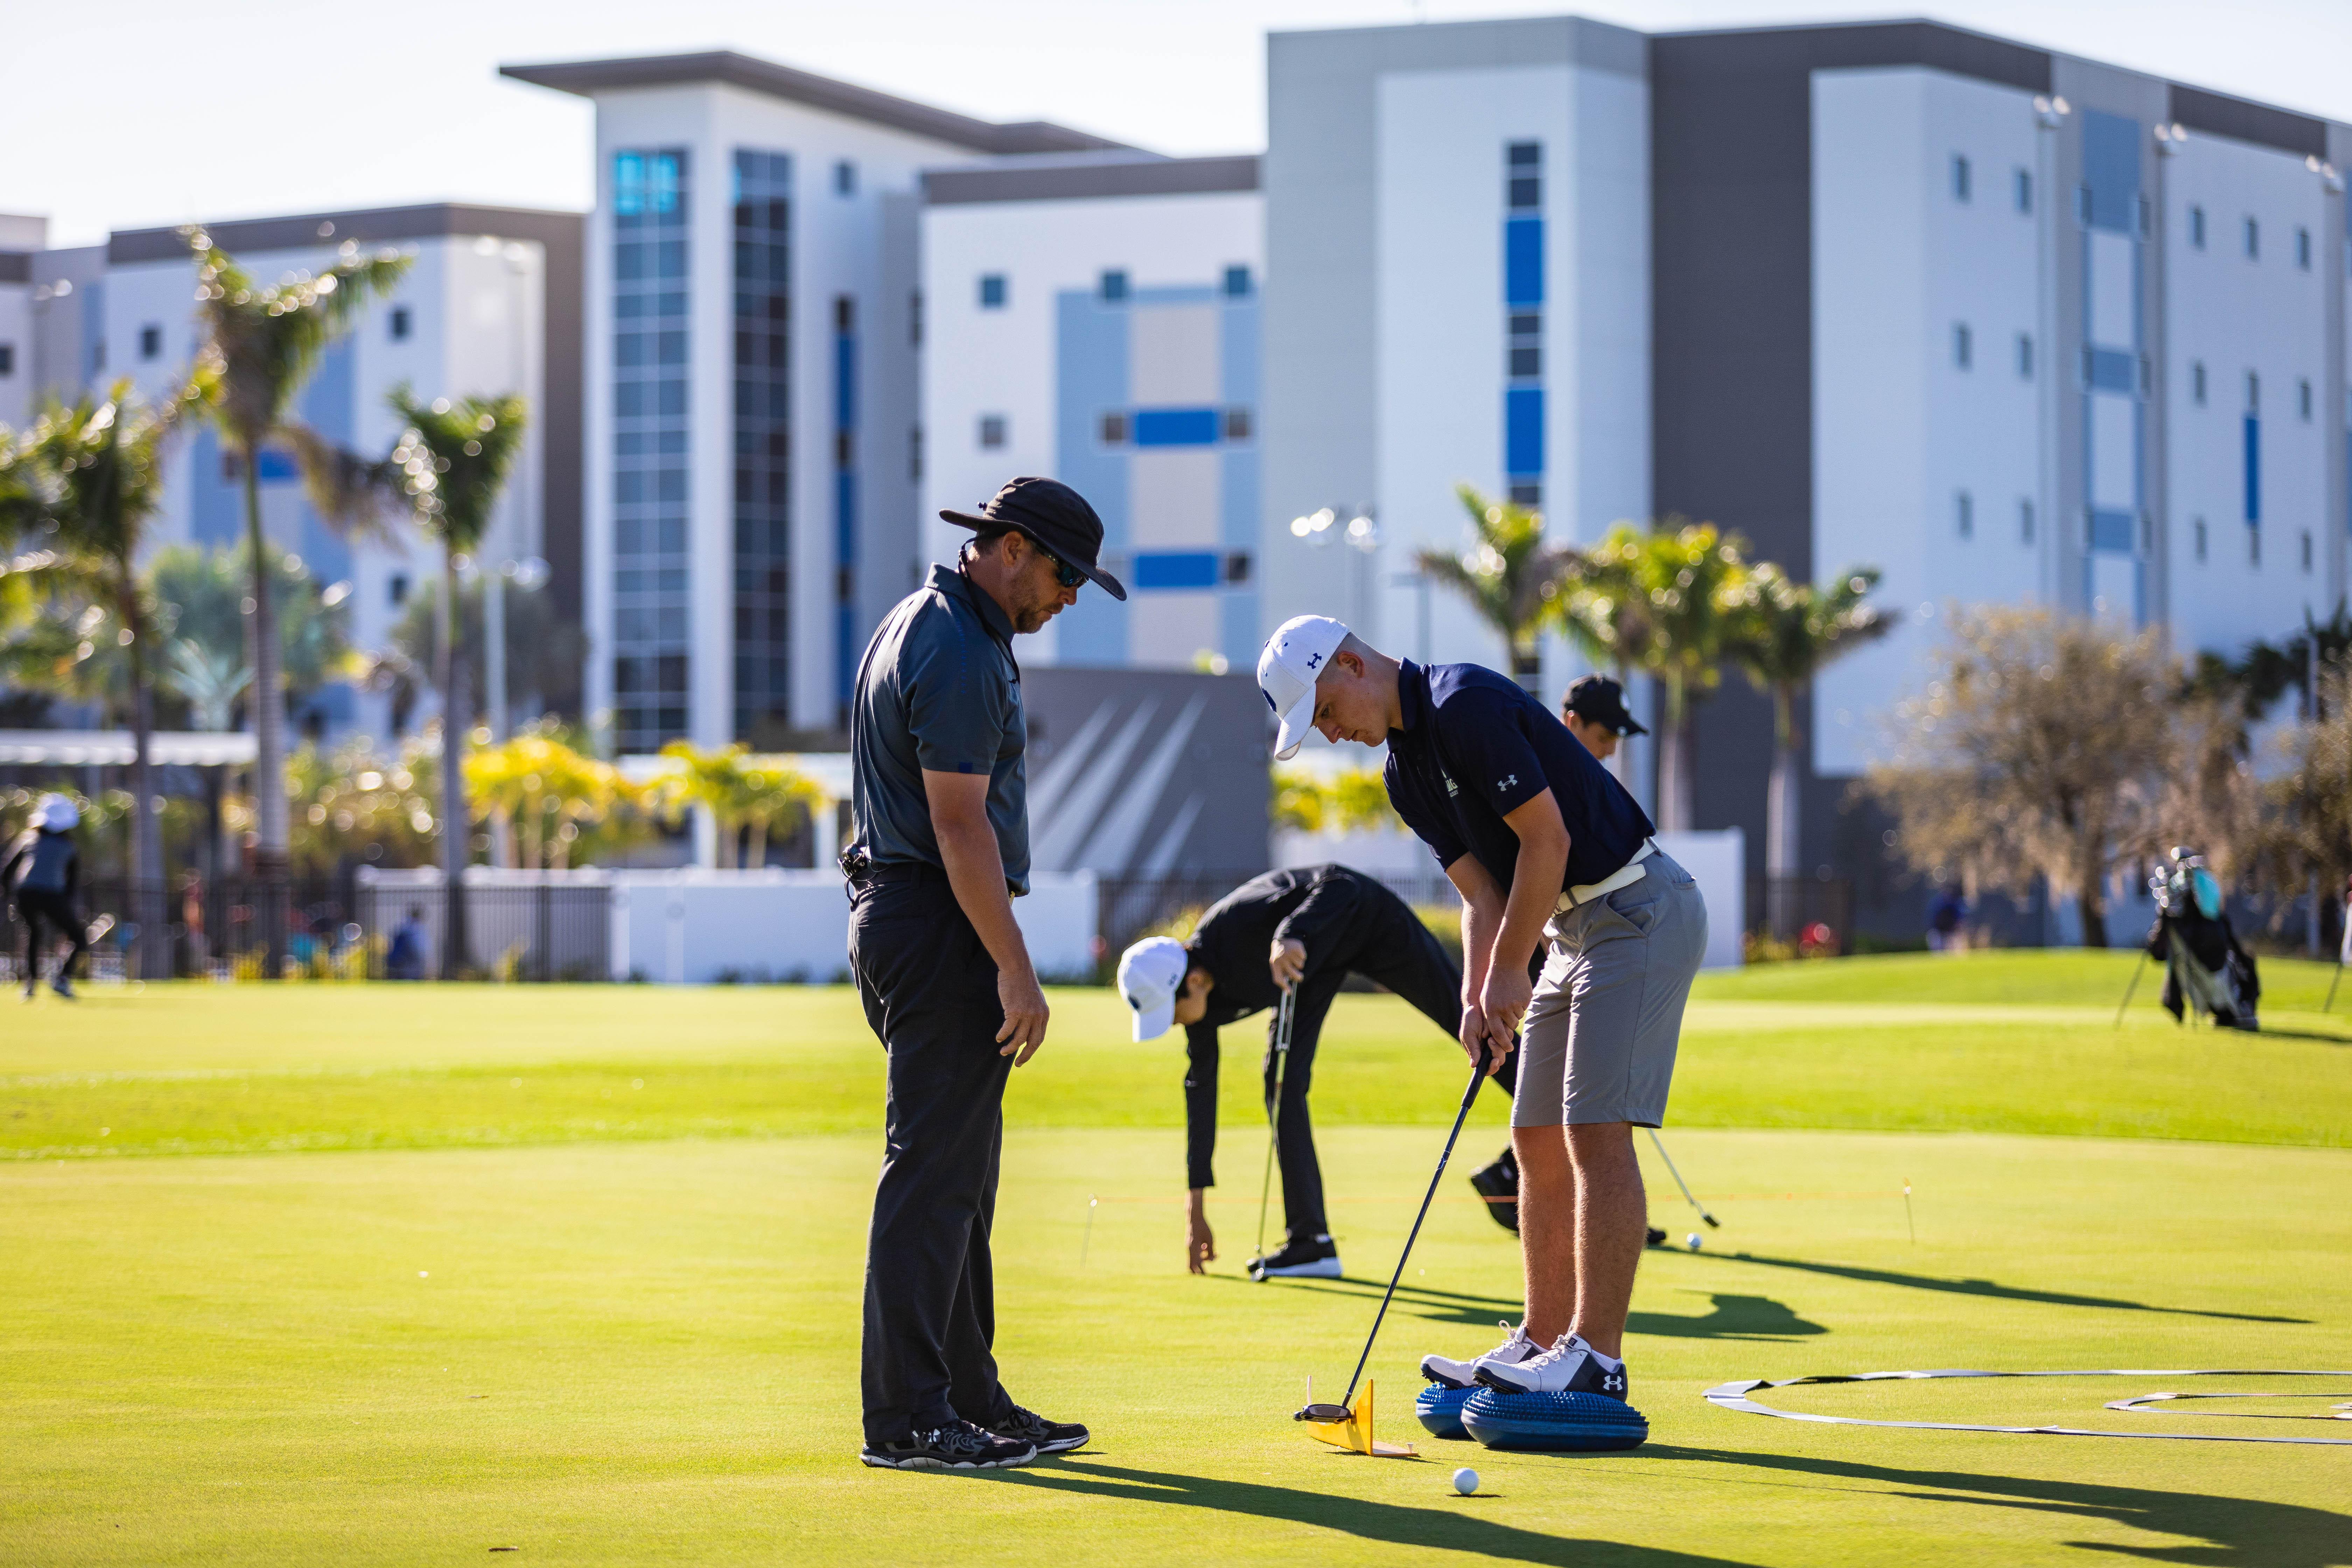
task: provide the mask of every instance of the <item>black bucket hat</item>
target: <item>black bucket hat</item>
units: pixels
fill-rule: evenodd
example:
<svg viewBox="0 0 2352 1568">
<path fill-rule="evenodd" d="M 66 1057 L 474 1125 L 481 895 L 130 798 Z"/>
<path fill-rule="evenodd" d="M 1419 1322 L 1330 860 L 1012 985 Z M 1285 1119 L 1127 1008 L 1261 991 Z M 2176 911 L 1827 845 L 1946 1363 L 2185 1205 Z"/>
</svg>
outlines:
<svg viewBox="0 0 2352 1568">
<path fill-rule="evenodd" d="M 1584 676 L 1570 685 L 1562 707 L 1590 722 L 1597 723 L 1621 736 L 1647 734 L 1647 729 L 1633 720 L 1624 706 L 1622 687 L 1612 679 L 1596 674 Z"/>
<path fill-rule="evenodd" d="M 1020 477 L 1008 481 L 977 513 L 943 510 L 938 514 L 943 521 L 977 531 L 1008 530 L 1021 532 L 1055 558 L 1078 570 L 1119 601 L 1128 598 L 1124 585 L 1097 564 L 1105 530 L 1094 509 L 1076 490 L 1060 481 L 1040 477 Z"/>
</svg>

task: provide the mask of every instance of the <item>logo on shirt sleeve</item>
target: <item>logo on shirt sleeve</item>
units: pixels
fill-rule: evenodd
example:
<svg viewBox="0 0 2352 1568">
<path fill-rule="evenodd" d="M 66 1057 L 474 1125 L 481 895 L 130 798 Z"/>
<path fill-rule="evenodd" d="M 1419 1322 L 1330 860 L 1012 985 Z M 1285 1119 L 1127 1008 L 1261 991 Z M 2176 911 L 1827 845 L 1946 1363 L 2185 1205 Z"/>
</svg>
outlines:
<svg viewBox="0 0 2352 1568">
<path fill-rule="evenodd" d="M 1497 782 L 1496 789 L 1498 793 L 1507 793 L 1512 789 L 1517 782 L 1516 773 L 1506 776 Z"/>
</svg>

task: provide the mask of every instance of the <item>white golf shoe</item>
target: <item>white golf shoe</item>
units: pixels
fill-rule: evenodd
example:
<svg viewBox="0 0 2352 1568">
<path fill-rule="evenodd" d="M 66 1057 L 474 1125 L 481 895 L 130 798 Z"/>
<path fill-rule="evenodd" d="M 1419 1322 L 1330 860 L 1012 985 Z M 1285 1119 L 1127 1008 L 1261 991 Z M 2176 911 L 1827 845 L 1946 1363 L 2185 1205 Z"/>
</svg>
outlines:
<svg viewBox="0 0 2352 1568">
<path fill-rule="evenodd" d="M 1592 1393 L 1624 1401 L 1630 1393 L 1627 1369 L 1623 1361 L 1603 1356 L 1576 1334 L 1564 1333 L 1541 1353 L 1509 1363 L 1482 1361 L 1475 1374 L 1479 1383 L 1504 1393 Z"/>
<path fill-rule="evenodd" d="M 1515 1365 L 1542 1354 L 1542 1349 L 1525 1333 L 1524 1326 L 1514 1327 L 1507 1321 L 1499 1321 L 1498 1325 L 1507 1335 L 1503 1343 L 1492 1351 L 1468 1360 L 1455 1360 L 1433 1354 L 1423 1357 L 1420 1371 L 1426 1379 L 1450 1388 L 1470 1388 L 1484 1381 L 1479 1375 L 1480 1369 L 1490 1364 Z"/>
</svg>

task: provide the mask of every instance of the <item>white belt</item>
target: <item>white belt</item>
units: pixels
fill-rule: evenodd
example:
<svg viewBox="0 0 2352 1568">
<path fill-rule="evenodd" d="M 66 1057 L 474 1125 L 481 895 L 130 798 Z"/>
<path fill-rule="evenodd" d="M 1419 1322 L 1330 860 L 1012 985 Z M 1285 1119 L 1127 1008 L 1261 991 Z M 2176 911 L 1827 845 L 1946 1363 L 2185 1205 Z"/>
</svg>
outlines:
<svg viewBox="0 0 2352 1568">
<path fill-rule="evenodd" d="M 1643 844 L 1622 867 L 1610 876 L 1591 884 L 1571 886 L 1564 889 L 1556 906 L 1556 912 L 1562 912 L 1591 901 L 1641 879 L 1647 874 L 1642 863 L 1657 852 L 1654 841 L 1645 840 Z"/>
</svg>

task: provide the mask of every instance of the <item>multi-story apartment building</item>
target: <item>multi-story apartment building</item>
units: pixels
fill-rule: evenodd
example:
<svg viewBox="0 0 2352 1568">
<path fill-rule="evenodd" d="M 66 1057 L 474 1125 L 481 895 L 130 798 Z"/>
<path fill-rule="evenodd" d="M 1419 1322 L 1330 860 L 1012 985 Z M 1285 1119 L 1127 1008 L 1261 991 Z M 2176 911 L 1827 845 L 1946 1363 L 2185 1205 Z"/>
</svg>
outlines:
<svg viewBox="0 0 2352 1568">
<path fill-rule="evenodd" d="M 296 416 L 341 447 L 380 457 L 396 444 L 401 426 L 387 399 L 401 385 L 425 398 L 519 393 L 530 411 L 524 448 L 481 552 L 487 565 L 544 559 L 558 615 L 575 621 L 579 613 L 581 223 L 579 215 L 443 204 L 212 224 L 209 234 L 262 283 L 332 264 L 343 245 L 399 248 L 413 258 L 406 276 L 329 350 L 297 398 Z M 68 397 L 128 377 L 138 395 L 161 396 L 187 374 L 198 343 L 193 305 L 194 269 L 186 241 L 176 228 L 115 232 L 104 247 L 47 251 L 36 233 L 0 223 L 0 424 L 22 427 L 44 392 Z M 361 649 L 383 647 L 411 592 L 439 571 L 438 552 L 409 529 L 356 543 L 323 523 L 309 505 L 289 454 L 265 451 L 257 466 L 265 530 L 346 604 L 350 636 Z M 241 477 L 211 427 L 199 425 L 171 449 L 166 505 L 152 532 L 159 542 L 234 545 L 245 529 Z M 390 734 L 385 697 L 338 684 L 322 692 L 303 722 L 322 734 Z M 12 234 L 36 242 L 10 252 Z"/>
</svg>

